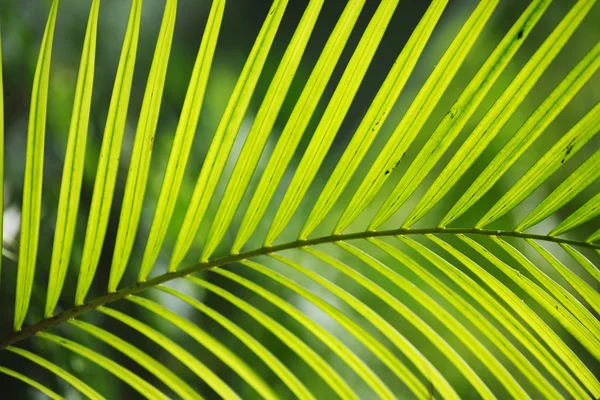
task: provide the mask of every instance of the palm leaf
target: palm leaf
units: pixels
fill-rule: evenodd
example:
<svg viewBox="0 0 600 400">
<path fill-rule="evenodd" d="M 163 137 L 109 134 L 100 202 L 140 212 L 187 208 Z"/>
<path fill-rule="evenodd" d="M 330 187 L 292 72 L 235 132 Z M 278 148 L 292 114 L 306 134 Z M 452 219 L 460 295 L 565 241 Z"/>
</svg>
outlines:
<svg viewBox="0 0 600 400">
<path fill-rule="evenodd" d="M 152 154 L 155 136 L 168 129 L 159 123 L 170 76 L 169 58 L 176 41 L 177 0 L 166 0 L 134 137 L 127 137 L 128 106 L 135 96 L 134 73 L 141 23 L 142 0 L 132 0 L 102 141 L 84 238 L 77 237 L 82 189 L 89 184 L 84 165 L 92 106 L 97 32 L 102 8 L 99 0 L 91 0 L 65 155 L 47 285 L 36 271 L 46 271 L 40 253 L 44 144 L 54 26 L 59 12 L 57 0 L 51 6 L 34 76 L 25 163 L 19 257 L 16 272 L 2 283 L 15 292 L 14 328 L 0 339 L 1 372 L 58 399 L 71 388 L 89 398 L 121 395 L 72 365 L 87 364 L 114 385 L 115 379 L 145 398 L 365 398 L 546 398 L 600 398 L 597 364 L 600 359 L 599 230 L 586 224 L 598 215 L 600 103 L 594 97 L 567 130 L 553 125 L 594 81 L 600 62 L 600 36 L 545 97 L 536 90 L 594 14 L 595 0 L 578 0 L 527 58 L 529 38 L 543 25 L 552 0 L 532 0 L 494 47 L 487 34 L 501 3 L 496 0 L 480 0 L 451 35 L 444 34 L 447 0 L 433 0 L 403 47 L 393 41 L 396 58 L 362 115 L 353 112 L 402 5 L 396 0 L 382 0 L 369 16 L 365 0 L 351 0 L 345 5 L 309 75 L 303 63 L 330 4 L 322 0 L 308 1 L 261 98 L 261 79 L 267 74 L 292 9 L 285 0 L 273 1 L 213 134 L 195 135 L 211 99 L 210 84 L 230 3 L 218 0 L 212 2 L 172 141 L 161 178 L 154 178 Z M 112 250 L 107 243 L 114 193 L 121 190 L 117 179 L 124 138 L 133 142 Z M 157 187 L 152 219 L 146 219 L 146 187 Z M 425 62 L 435 65 L 418 88 L 411 83 Z M 479 67 L 471 65 L 470 56 L 488 46 L 492 50 Z M 0 98 L 0 150 L 4 153 L 4 104 Z M 335 141 L 348 142 L 329 174 L 329 160 L 337 157 Z M 194 140 L 210 140 L 200 164 Z M 344 140 L 343 127 L 350 118 L 356 122 L 355 132 Z M 449 39 L 441 58 L 434 50 L 441 36 Z M 400 115 L 394 106 L 413 95 L 413 100 Z M 247 135 L 240 128 L 257 107 Z M 25 362 L 43 370 L 44 374 L 21 370 Z M 529 166 L 524 174 L 513 170 L 522 162 Z M 112 254 L 105 270 L 100 254 Z M 101 285 L 100 272 L 106 273 L 108 287 Z M 316 124 L 311 137 L 306 139 L 311 120 Z M 193 163 L 199 176 L 187 177 Z M 74 261 L 78 246 L 82 248 L 81 260 Z M 518 127 L 510 122 L 518 117 L 524 122 Z M 303 84 L 296 96 L 294 81 Z M 549 147 L 539 141 L 552 136 Z M 67 283 L 77 275 L 76 288 Z"/>
</svg>

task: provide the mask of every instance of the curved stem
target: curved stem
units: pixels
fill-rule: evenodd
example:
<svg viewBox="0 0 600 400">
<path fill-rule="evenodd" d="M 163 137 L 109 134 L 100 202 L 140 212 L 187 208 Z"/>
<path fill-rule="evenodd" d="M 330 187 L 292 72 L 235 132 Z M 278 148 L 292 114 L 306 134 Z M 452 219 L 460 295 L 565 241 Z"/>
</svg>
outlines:
<svg viewBox="0 0 600 400">
<path fill-rule="evenodd" d="M 137 293 L 145 289 L 154 287 L 174 279 L 183 277 L 209 268 L 221 266 L 253 257 L 265 255 L 285 250 L 300 248 L 307 246 L 334 242 L 377 237 L 408 235 L 443 234 L 460 234 L 513 237 L 525 239 L 531 239 L 566 244 L 593 249 L 600 250 L 600 244 L 596 244 L 550 236 L 523 233 L 510 231 L 454 228 L 431 228 L 427 229 L 398 229 L 382 231 L 369 231 L 347 234 L 333 235 L 312 239 L 296 241 L 270 247 L 264 247 L 246 252 L 230 255 L 198 264 L 173 272 L 169 272 L 146 281 L 136 283 L 112 293 L 99 297 L 85 304 L 71 308 L 53 317 L 42 320 L 37 323 L 12 334 L 0 341 L 0 349 L 1 349 L 34 335 L 39 332 L 104 305 L 122 299 L 128 295 Z"/>
</svg>

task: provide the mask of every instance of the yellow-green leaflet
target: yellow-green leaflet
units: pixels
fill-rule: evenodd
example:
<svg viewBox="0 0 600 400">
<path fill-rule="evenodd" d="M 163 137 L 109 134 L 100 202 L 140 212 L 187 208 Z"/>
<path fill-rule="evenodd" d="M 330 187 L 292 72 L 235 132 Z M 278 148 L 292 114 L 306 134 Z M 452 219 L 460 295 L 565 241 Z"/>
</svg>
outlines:
<svg viewBox="0 0 600 400">
<path fill-rule="evenodd" d="M 254 232 L 263 217 L 292 157 L 304 132 L 310 121 L 312 115 L 316 108 L 357 19 L 364 5 L 365 0 L 350 0 L 347 4 L 324 48 L 286 124 L 267 164 L 244 216 L 231 250 L 234 254 L 238 253 Z"/>
<path fill-rule="evenodd" d="M 538 161 L 529 171 L 523 175 L 519 181 L 506 192 L 503 196 L 481 219 L 474 227 L 481 228 L 489 224 L 502 216 L 513 208 L 526 198 L 550 176 L 583 147 L 599 131 L 600 123 L 600 102 L 591 110 L 543 156 Z"/>
<path fill-rule="evenodd" d="M 573 229 L 595 217 L 600 214 L 600 192 L 592 198 L 565 219 L 548 234 L 552 236 L 557 236 Z M 587 239 L 588 242 L 592 242 L 599 239 L 600 231 L 597 231 Z"/>
<path fill-rule="evenodd" d="M 115 292 L 129 261 L 142 210 L 143 201 L 149 172 L 153 145 L 161 104 L 176 18 L 177 0 L 167 0 L 165 7 L 157 44 L 143 100 L 132 152 L 128 175 L 123 200 L 116 239 L 108 286 L 108 292 Z"/>
<path fill-rule="evenodd" d="M 348 111 L 389 23 L 398 3 L 398 0 L 384 0 L 380 4 L 364 32 L 358 44 L 314 133 L 278 208 L 265 239 L 265 245 L 270 246 L 288 224 L 301 202 L 326 155 Z"/>
<path fill-rule="evenodd" d="M 14 331 L 20 330 L 25 319 L 29 306 L 37 260 L 41 209 L 43 172 L 44 149 L 49 78 L 53 38 L 59 0 L 53 0 L 39 53 L 33 84 L 27 138 L 27 145 L 23 192 L 17 280 L 15 306 Z"/>
<path fill-rule="evenodd" d="M 544 13 L 552 0 L 538 0 L 532 2 L 512 27 L 473 78 L 432 134 L 379 210 L 369 225 L 368 229 L 375 230 L 392 216 L 406 201 L 410 197 L 460 133 L 522 44 Z"/>
<path fill-rule="evenodd" d="M 364 329 L 326 302 L 300 286 L 280 275 L 271 272 L 267 269 L 250 262 L 244 262 L 244 264 L 261 272 L 296 292 L 323 310 L 354 336 L 377 356 L 410 390 L 418 398 L 424 398 L 427 394 L 427 389 L 406 365 L 383 347 Z M 306 276 L 331 292 L 363 316 L 399 348 L 403 352 L 411 352 L 410 346 L 407 340 L 403 337 L 388 323 L 370 308 L 349 293 L 327 281 L 315 273 L 284 257 L 274 254 L 272 257 Z M 426 369 L 432 368 L 429 372 L 435 375 L 436 371 L 429 364 Z M 438 376 L 431 379 L 439 382 Z M 374 391 L 382 390 L 373 386 Z M 414 358 L 408 356 L 414 364 Z M 414 351 L 411 356 L 417 356 Z"/>
<path fill-rule="evenodd" d="M 237 394 L 210 369 L 203 363 L 192 355 L 186 350 L 170 339 L 156 330 L 143 323 L 116 310 L 104 307 L 100 307 L 99 311 L 114 318 L 136 330 L 163 348 L 174 357 L 180 361 L 195 374 L 212 388 L 224 399 L 238 399 Z"/>
<path fill-rule="evenodd" d="M 169 157 L 156 208 L 138 276 L 138 281 L 145 281 L 148 274 L 157 258 L 165 238 L 170 221 L 173 214 L 189 157 L 202 106 L 223 16 L 225 5 L 225 0 L 217 0 L 213 2 L 188 88 Z"/>
<path fill-rule="evenodd" d="M 201 260 L 207 260 L 221 241 L 240 203 L 271 132 L 297 70 L 301 59 L 322 7 L 324 0 L 311 0 L 285 52 L 245 141 L 215 215 L 202 252 Z"/>
<path fill-rule="evenodd" d="M 243 300 L 218 286 L 189 275 L 186 279 L 195 284 L 218 295 L 235 305 L 254 319 L 280 339 L 288 346 L 314 370 L 341 398 L 348 399 L 358 399 L 358 397 L 347 384 L 339 375 L 321 356 L 289 330 L 279 323 L 255 307 Z M 232 274 L 233 278 L 239 278 L 243 282 L 247 282 L 236 275 Z M 318 337 L 322 340 L 328 341 L 329 337 Z"/>
<path fill-rule="evenodd" d="M 561 247 L 572 256 L 599 284 L 600 282 L 600 271 L 593 263 L 580 253 L 576 250 L 570 246 L 565 244 L 561 244 Z"/>
<path fill-rule="evenodd" d="M 586 309 L 567 291 L 551 279 L 515 248 L 505 241 L 495 237 L 490 237 L 497 243 L 509 254 L 549 292 L 544 291 L 536 284 L 521 274 L 517 274 L 516 271 L 510 271 L 508 275 L 512 280 L 520 286 L 563 326 L 596 358 L 600 360 L 600 344 L 597 339 L 600 335 L 598 333 L 598 322 L 590 312 Z"/>
<path fill-rule="evenodd" d="M 379 398 L 388 399 L 395 399 L 394 395 L 381 379 L 350 349 L 337 338 L 279 296 L 274 294 L 260 286 L 238 275 L 220 268 L 211 270 L 234 281 L 251 290 L 284 311 L 311 332 L 325 344 L 362 378 Z M 254 262 L 244 261 L 244 265 L 262 274 L 287 287 L 316 305 L 340 324 L 349 320 L 341 312 L 331 307 L 321 299 L 279 274 L 271 271 L 263 266 Z M 371 341 L 371 345 L 379 347 L 370 336 L 364 336 L 364 331 L 350 321 L 353 326 L 350 331 L 357 340 Z M 348 329 L 349 325 L 341 325 Z"/>
<path fill-rule="evenodd" d="M 588 159 L 575 171 L 565 180 L 516 227 L 515 231 L 522 231 L 536 224 L 544 219 L 566 204 L 578 194 L 597 180 L 600 176 L 600 151 L 597 151 L 592 157 Z"/>
<path fill-rule="evenodd" d="M 378 272 L 389 280 L 397 287 L 404 291 L 425 308 L 437 319 L 449 329 L 456 329 L 460 334 L 465 328 L 449 313 L 424 292 L 406 278 L 357 248 L 341 241 L 336 244 Z M 408 321 L 412 324 L 438 348 L 454 365 L 472 385 L 481 397 L 487 399 L 495 398 L 493 394 L 481 379 L 458 353 L 433 329 L 405 305 L 395 298 L 389 304 Z M 355 280 L 366 287 L 371 285 L 368 280 L 352 269 L 345 268 L 346 272 Z"/>
<path fill-rule="evenodd" d="M 86 322 L 78 320 L 70 320 L 69 323 L 86 332 L 109 345 L 133 360 L 161 381 L 175 393 L 183 399 L 197 399 L 199 395 L 189 386 L 168 368 L 128 342 L 109 332 L 103 329 Z M 99 311 L 112 315 L 106 308 L 100 308 Z"/>
<path fill-rule="evenodd" d="M 446 226 L 460 216 L 467 210 L 491 188 L 516 161 L 527 150 L 569 103 L 584 85 L 594 74 L 600 66 L 600 42 L 582 59 L 535 111 L 511 138 L 466 191 L 442 220 L 439 226 Z"/>
<path fill-rule="evenodd" d="M 310 270 L 274 254 L 273 258 L 278 259 L 324 287 L 342 300 L 349 306 L 355 310 L 373 325 L 401 351 L 434 386 L 436 391 L 446 399 L 459 399 L 458 395 L 439 371 L 413 345 L 388 322 L 370 307 L 357 298 L 338 286 Z M 328 255 L 313 248 L 304 248 L 305 251 L 326 263 L 330 266 L 347 275 L 357 274 L 354 270 Z M 358 274 L 352 278 L 368 287 L 370 291 L 388 304 L 393 304 L 396 299 L 387 292 L 362 276 Z M 422 397 L 426 394 L 421 391 L 422 385 L 411 372 L 408 376 L 401 378 L 417 397 Z M 411 380 L 416 380 L 417 385 Z"/>
<path fill-rule="evenodd" d="M 519 297 L 501 282 L 482 268 L 475 268 L 470 270 L 478 275 L 477 276 L 501 298 L 506 302 L 512 312 L 520 316 L 525 323 L 548 344 L 548 348 L 557 355 L 572 373 L 568 373 L 555 357 L 553 357 L 545 347 L 537 342 L 526 329 L 519 329 L 523 334 L 527 334 L 530 343 L 535 345 L 537 349 L 548 360 L 542 363 L 562 385 L 576 398 L 586 398 L 586 392 L 573 377 L 577 377 L 596 397 L 600 394 L 600 385 L 591 373 L 576 355 L 550 327 Z M 475 241 L 463 235 L 458 236 L 462 240 L 510 278 L 519 279 L 519 273 L 500 260 L 483 246 Z M 536 294 L 530 281 L 524 282 L 515 281 L 537 301 Z M 511 313 L 503 313 L 506 318 L 514 320 Z M 472 264 L 465 264 L 468 268 Z M 533 354 L 537 354 L 531 350 Z"/>
<path fill-rule="evenodd" d="M 94 400 L 103 400 L 102 396 L 78 378 L 51 362 L 27 350 L 16 347 L 10 346 L 6 348 L 6 349 L 31 361 L 48 370 L 62 379 L 89 399 Z"/>
<path fill-rule="evenodd" d="M 51 317 L 61 294 L 67 270 L 69 264 L 77 219 L 84 166 L 85 154 L 94 78 L 97 28 L 100 0 L 94 0 L 91 7 L 83 48 L 75 96 L 62 178 L 54 240 L 48 285 L 47 297 L 44 316 Z"/>
<path fill-rule="evenodd" d="M 412 270 L 433 288 L 457 310 L 463 314 L 479 331 L 510 359 L 514 357 L 513 353 L 518 352 L 510 343 L 505 336 L 499 334 L 498 330 L 472 305 L 454 292 L 439 279 L 424 268 L 415 265 L 413 260 L 413 266 Z M 406 237 L 397 237 L 403 242 L 415 250 L 441 272 L 458 285 L 479 304 L 494 304 L 491 296 L 481 290 L 475 281 L 450 264 L 426 247 Z M 506 369 L 494 355 L 472 335 L 470 339 L 473 343 L 473 350 L 490 371 L 513 397 L 518 399 L 529 397 L 519 383 L 515 380 L 513 375 Z"/>
<path fill-rule="evenodd" d="M 539 244 L 532 240 L 528 239 L 527 241 L 537 252 L 541 254 L 546 261 L 558 272 L 593 309 L 596 313 L 600 313 L 600 296 L 597 291 L 572 271 L 565 266 L 554 256 Z"/>
<path fill-rule="evenodd" d="M 334 205 L 367 152 L 401 93 L 419 58 L 447 4 L 447 0 L 439 0 L 432 3 L 397 58 L 389 73 L 339 161 L 311 211 L 299 235 L 299 239 L 304 239 L 317 227 Z"/>
<path fill-rule="evenodd" d="M 105 237 L 115 186 L 119 163 L 121 148 L 129 103 L 138 43 L 142 4 L 142 0 L 133 0 L 131 8 L 110 104 L 99 158 L 86 232 L 75 298 L 75 304 L 79 305 L 83 303 L 93 279 L 97 267 Z"/>
<path fill-rule="evenodd" d="M 500 131 L 522 103 L 527 95 L 563 47 L 594 4 L 596 0 L 585 0 L 579 2 L 574 6 L 521 70 L 486 114 L 453 157 L 410 213 L 401 227 L 410 227 L 432 209 L 446 194 L 475 161 L 487 146 Z"/>
<path fill-rule="evenodd" d="M 157 303 L 141 297 L 133 296 L 128 296 L 128 300 L 153 312 L 158 316 L 167 320 L 193 338 L 222 361 L 241 377 L 246 382 L 264 399 L 276 399 L 277 397 L 270 387 L 247 364 L 234 353 L 206 332 L 190 321 L 174 313 Z"/>
<path fill-rule="evenodd" d="M 130 386 L 137 391 L 143 396 L 152 400 L 168 400 L 167 396 L 161 392 L 155 387 L 126 368 L 106 357 L 84 346 L 70 340 L 45 332 L 38 332 L 36 336 L 58 344 L 63 347 L 70 350 L 96 364 L 112 374 L 119 379 Z M 74 320 L 68 322 L 74 325 Z"/>
<path fill-rule="evenodd" d="M 192 243 L 199 229 L 222 174 L 226 163 L 240 127 L 274 39 L 289 0 L 277 0 L 273 4 L 249 55 L 215 133 L 203 164 L 191 198 L 181 227 L 178 234 L 169 265 L 169 271 L 174 271 L 184 258 Z"/>
<path fill-rule="evenodd" d="M 561 394 L 549 383 L 535 366 L 530 362 L 528 358 L 513 345 L 510 341 L 506 341 L 505 336 L 501 336 L 492 340 L 505 355 L 534 386 L 547 398 L 560 398 Z M 528 333 L 522 325 L 511 315 L 509 311 L 498 302 L 485 291 L 480 290 L 479 294 L 485 309 L 531 352 L 537 357 L 542 359 L 542 365 L 547 366 L 552 369 L 556 376 L 560 372 L 564 373 L 564 370 L 559 372 L 549 360 L 545 359 L 539 351 L 530 344 L 531 336 L 526 339 L 522 332 Z M 492 284 L 498 284 L 498 282 L 485 271 L 478 267 L 478 265 L 451 245 L 432 235 L 428 235 L 428 238 L 457 259 L 470 270 L 475 272 L 478 275 L 484 275 L 484 280 Z M 490 325 L 491 332 L 494 332 L 494 328 Z M 444 266 L 451 266 L 447 262 Z M 437 259 L 442 259 L 438 255 Z M 537 348 L 543 348 L 541 345 Z"/>
<path fill-rule="evenodd" d="M 339 234 L 348 227 L 365 208 L 387 179 L 393 170 L 401 160 L 405 152 L 413 141 L 439 101 L 499 2 L 495 0 L 486 0 L 479 3 L 452 42 L 419 92 L 388 140 L 352 198 L 333 230 L 334 234 Z"/>
<path fill-rule="evenodd" d="M 213 320 L 218 323 L 242 342 L 262 360 L 288 387 L 299 399 L 316 399 L 313 395 L 299 379 L 273 354 L 263 345 L 242 328 L 218 312 L 203 303 L 166 286 L 159 286 L 158 289 L 180 299 L 208 316 Z"/>
<path fill-rule="evenodd" d="M 33 387 L 41 392 L 50 398 L 54 400 L 60 400 L 65 399 L 47 387 L 41 384 L 35 380 L 27 376 L 6 367 L 0 366 L 0 372 L 12 377 L 18 379 L 27 384 Z"/>
</svg>

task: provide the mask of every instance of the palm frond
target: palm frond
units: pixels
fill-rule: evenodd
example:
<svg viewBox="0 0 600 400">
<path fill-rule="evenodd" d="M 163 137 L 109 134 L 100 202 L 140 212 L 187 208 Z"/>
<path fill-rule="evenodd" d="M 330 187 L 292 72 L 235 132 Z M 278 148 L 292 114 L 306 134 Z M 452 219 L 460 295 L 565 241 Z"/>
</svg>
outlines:
<svg viewBox="0 0 600 400">
<path fill-rule="evenodd" d="M 84 169 L 97 63 L 95 42 L 102 37 L 100 0 L 91 0 L 66 147 L 47 284 L 40 276 L 45 261 L 39 260 L 44 150 L 53 38 L 59 1 L 52 1 L 34 75 L 26 154 L 18 267 L 7 285 L 15 294 L 14 328 L 0 340 L 2 371 L 53 398 L 62 398 L 55 389 L 68 386 L 89 399 L 103 398 L 111 391 L 95 386 L 86 371 L 74 369 L 72 359 L 94 366 L 145 398 L 346 398 L 546 398 L 600 398 L 597 364 L 600 359 L 599 230 L 589 225 L 600 213 L 600 152 L 597 148 L 600 102 L 586 99 L 586 112 L 565 129 L 552 125 L 594 80 L 600 65 L 600 36 L 539 104 L 528 100 L 595 11 L 596 0 L 578 0 L 526 59 L 528 41 L 547 16 L 552 0 L 532 0 L 495 46 L 481 42 L 502 2 L 481 0 L 463 20 L 439 59 L 430 60 L 445 22 L 448 0 L 433 0 L 401 50 L 379 87 L 362 116 L 352 114 L 401 5 L 397 0 L 383 0 L 364 18 L 366 0 L 348 0 L 309 74 L 302 64 L 330 5 L 323 0 L 311 0 L 303 10 L 260 100 L 260 81 L 267 73 L 290 9 L 287 0 L 273 1 L 213 134 L 196 134 L 210 99 L 210 87 L 228 9 L 224 0 L 212 2 L 168 153 L 164 174 L 155 180 L 152 157 L 155 136 L 171 129 L 159 125 L 181 3 L 166 0 L 134 137 L 128 138 L 127 125 L 134 93 L 134 73 L 142 20 L 142 0 L 132 0 L 106 121 L 84 238 L 77 238 L 82 190 L 88 183 Z M 125 137 L 133 142 L 121 207 L 113 209 Z M 357 127 L 328 173 L 344 123 L 352 119 Z M 146 189 L 150 181 L 156 188 L 156 206 L 146 219 Z M 425 62 L 435 64 L 421 86 L 410 85 Z M 113 250 L 107 243 L 111 213 L 119 212 Z M 211 141 L 201 165 L 196 156 L 195 139 Z M 481 45 L 491 50 L 476 68 L 468 60 Z M 0 97 L 0 150 L 4 161 L 4 101 Z M 44 376 L 18 370 L 24 362 L 44 371 Z M 395 111 L 402 95 L 415 97 L 402 112 Z M 193 162 L 201 172 L 189 179 L 185 172 Z M 109 281 L 95 295 L 101 270 Z M 524 122 L 511 133 L 507 128 L 518 115 Z M 551 131 L 557 133 L 549 146 L 539 144 Z M 112 254 L 106 268 L 101 267 L 101 254 Z M 69 265 L 78 284 L 69 288 Z M 82 247 L 81 261 L 74 261 L 77 245 Z M 44 382 L 48 376 L 59 378 L 60 385 Z M 525 173 L 515 172 L 516 165 L 529 165 Z M 4 97 L 0 54 L 0 94 Z M 252 119 L 247 135 L 241 126 Z M 296 96 L 293 83 L 302 81 Z M 198 262 L 186 261 L 197 253 Z M 60 301 L 72 294 L 75 301 Z"/>
</svg>

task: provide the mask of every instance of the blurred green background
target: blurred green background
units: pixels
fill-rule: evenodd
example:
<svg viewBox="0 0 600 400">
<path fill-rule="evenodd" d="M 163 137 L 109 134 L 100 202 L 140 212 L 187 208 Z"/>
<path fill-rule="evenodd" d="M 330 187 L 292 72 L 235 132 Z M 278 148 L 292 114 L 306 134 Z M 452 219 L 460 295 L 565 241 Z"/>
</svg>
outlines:
<svg viewBox="0 0 600 400">
<path fill-rule="evenodd" d="M 28 114 L 33 74 L 50 2 L 38 0 L 0 0 L 5 102 L 5 254 L 17 253 Z M 31 310 L 25 323 L 33 323 L 42 317 L 63 162 L 82 44 L 91 0 L 60 0 L 52 60 L 46 138 L 40 248 Z M 194 144 L 178 203 L 165 245 L 153 274 L 166 272 L 166 264 L 213 133 L 271 2 L 262 0 L 229 0 Z M 133 255 L 123 282 L 127 285 L 135 280 L 189 79 L 211 2 L 203 0 L 179 0 L 177 22 L 144 206 Z M 66 310 L 72 304 L 100 146 L 129 9 L 130 0 L 103 0 L 100 13 L 95 83 L 79 219 L 69 272 L 59 307 Z M 293 240 L 391 66 L 430 2 L 426 1 L 401 1 L 361 87 L 317 176 L 296 215 L 278 242 Z M 418 223 L 417 227 L 434 227 L 508 139 L 581 58 L 600 40 L 600 4 L 596 5 L 507 125 L 441 204 Z M 363 230 L 443 116 L 529 2 L 518 0 L 502 0 L 449 88 L 404 159 L 363 215 L 352 225 L 350 232 Z M 330 215 L 313 235 L 328 235 L 352 194 L 430 72 L 477 2 L 469 0 L 451 0 L 393 111 L 357 173 Z M 144 0 L 140 44 L 116 191 L 103 253 L 89 299 L 105 293 L 130 153 L 165 0 Z M 536 143 L 469 212 L 452 225 L 469 228 L 563 135 L 600 100 L 600 76 L 597 72 Z M 382 229 L 397 227 L 477 123 L 575 1 L 555 0 L 523 45 L 458 138 L 410 200 Z M 357 296 L 392 324 L 438 367 L 464 398 L 475 396 L 473 389 L 442 355 L 391 309 L 355 283 L 302 252 L 291 251 L 285 254 Z M 169 284 L 201 300 L 244 328 L 263 343 L 310 387 L 319 399 L 333 394 L 330 389 L 287 346 L 233 305 L 210 292 L 202 292 L 183 281 Z M 269 155 L 346 1 L 327 0 L 252 182 L 257 183 Z M 291 0 L 208 215 L 213 215 L 244 139 L 281 58 L 308 1 Z M 32 337 L 19 345 L 33 349 L 83 379 L 108 399 L 139 395 L 109 373 L 63 349 Z M 363 398 L 373 398 L 371 391 L 345 364 L 299 324 L 255 294 L 210 271 L 203 278 L 242 297 L 288 327 L 337 368 Z M 217 323 L 180 301 L 152 289 L 141 295 L 153 297 L 209 332 L 237 353 L 286 399 L 292 395 L 265 364 Z M 257 394 L 217 358 L 177 328 L 123 300 L 113 306 L 147 322 L 177 341 L 229 383 L 244 398 L 257 398 Z M 394 382 L 392 374 L 359 343 L 318 308 L 240 265 L 228 267 L 280 294 L 352 348 L 387 382 Z M 325 93 L 271 205 L 278 204 L 354 48 L 379 2 L 368 0 Z M 105 315 L 95 312 L 83 317 L 130 341 L 162 362 L 211 399 L 217 395 L 179 362 L 144 337 Z M 594 138 L 526 201 L 492 226 L 509 230 L 584 161 L 600 148 L 600 137 Z M 486 371 L 453 335 L 407 295 L 334 246 L 323 246 L 323 251 L 334 254 L 381 285 L 430 323 L 485 378 Z M 4 257 L 0 293 L 0 337 L 9 333 L 12 327 L 16 262 Z M 80 396 L 46 371 L 12 354 L 1 352 L 2 364 L 28 374 L 69 398 Z M 102 352 L 168 392 L 162 384 L 130 360 L 73 327 L 60 326 L 54 330 Z M 266 259 L 268 265 L 287 274 L 358 321 L 397 354 L 397 350 L 357 314 L 323 288 L 283 266 Z M 544 234 L 599 191 L 600 186 L 597 181 L 554 215 L 530 230 Z M 37 392 L 10 378 L 0 374 L 0 398 L 38 398 Z M 598 363 L 542 311 L 535 308 L 595 372 L 600 371 Z M 248 191 L 216 256 L 224 254 L 230 247 L 252 192 Z M 272 206 L 246 249 L 259 248 L 276 209 Z M 198 258 L 211 221 L 207 217 L 186 263 L 190 266 Z M 567 236 L 583 240 L 598 227 L 598 217 Z M 455 311 L 429 287 L 407 272 L 406 276 L 456 315 Z M 396 269 L 401 266 L 369 245 L 356 243 Z M 410 397 L 407 389 L 399 383 L 392 387 L 400 398 Z M 504 387 L 490 378 L 489 387 L 502 393 Z M 518 241 L 510 241 L 531 256 L 531 249 Z M 501 252 L 488 241 L 478 240 L 500 256 Z M 598 266 L 598 254 L 586 253 Z M 428 270 L 435 271 L 425 260 L 417 258 Z M 564 254 L 559 259 L 573 266 Z M 552 274 L 541 261 L 539 267 Z M 559 246 L 548 247 L 559 254 Z M 492 349 L 502 362 L 503 355 Z"/>
</svg>

